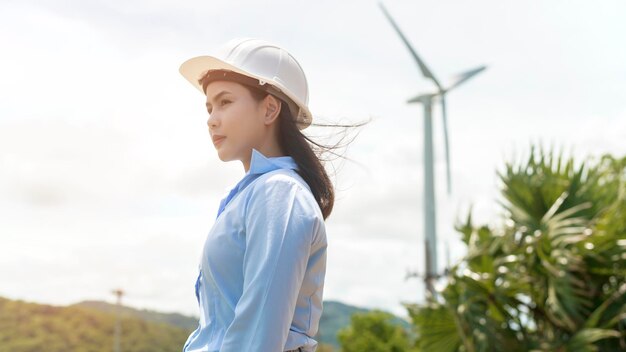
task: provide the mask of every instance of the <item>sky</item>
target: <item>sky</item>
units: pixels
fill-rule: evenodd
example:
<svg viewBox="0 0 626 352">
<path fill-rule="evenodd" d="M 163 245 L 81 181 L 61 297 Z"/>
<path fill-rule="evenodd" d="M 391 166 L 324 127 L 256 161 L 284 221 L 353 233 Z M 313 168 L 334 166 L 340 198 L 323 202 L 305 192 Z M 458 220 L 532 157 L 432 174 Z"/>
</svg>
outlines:
<svg viewBox="0 0 626 352">
<path fill-rule="evenodd" d="M 354 140 L 339 152 L 348 159 L 337 158 L 326 165 L 337 190 L 334 209 L 327 221 L 328 253 L 324 298 L 364 307 L 382 309 L 406 317 L 402 303 L 423 302 L 423 283 L 417 278 L 404 279 L 408 271 L 424 272 L 423 237 L 423 107 L 405 102 L 417 94 L 432 91 L 433 85 L 422 77 L 410 55 L 374 1 L 219 1 L 27 1 L 0 0 L 0 245 L 0 296 L 62 306 L 93 298 L 114 302 L 113 288 L 125 289 L 124 304 L 142 308 L 198 316 L 194 287 L 201 247 L 214 219 L 220 200 L 244 174 L 242 163 L 220 161 L 207 133 L 204 97 L 179 74 L 178 66 L 189 57 L 209 54 L 218 46 L 234 37 L 258 37 L 284 46 L 302 65 L 309 83 L 309 108 L 319 123 L 370 123 L 350 133 Z M 466 216 L 471 205 L 475 224 L 497 227 L 502 217 L 497 170 L 528 155 L 531 143 L 552 147 L 578 160 L 603 154 L 626 155 L 626 47 L 624 43 L 626 3 L 619 1 L 411 1 L 387 0 L 385 6 L 431 70 L 443 82 L 455 74 L 485 64 L 487 69 L 447 95 L 452 183 L 452 195 L 446 195 L 445 158 L 440 110 L 434 109 L 435 180 L 440 263 L 445 264 L 447 247 L 453 263 L 466 251 L 452 225 Z M 312 127 L 303 131 L 320 142 L 336 141 L 336 130 Z"/>
</svg>

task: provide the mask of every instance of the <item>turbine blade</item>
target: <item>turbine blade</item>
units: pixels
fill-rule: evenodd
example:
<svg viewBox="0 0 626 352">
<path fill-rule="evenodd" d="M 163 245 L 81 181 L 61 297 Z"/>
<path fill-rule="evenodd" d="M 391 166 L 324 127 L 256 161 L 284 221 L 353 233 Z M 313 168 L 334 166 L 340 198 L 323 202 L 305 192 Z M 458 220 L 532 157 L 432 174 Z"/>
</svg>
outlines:
<svg viewBox="0 0 626 352">
<path fill-rule="evenodd" d="M 411 45 L 400 29 L 381 2 L 378 3 L 385 16 L 389 21 L 408 49 L 411 53 L 424 77 L 429 78 L 435 83 L 439 90 L 443 89 L 439 82 L 432 73 Z"/>
<path fill-rule="evenodd" d="M 446 89 L 444 90 L 448 91 L 456 87 L 464 82 L 468 80 L 472 77 L 486 69 L 486 66 L 480 66 L 480 67 L 467 71 L 457 75 L 452 78 L 450 83 Z"/>
<path fill-rule="evenodd" d="M 445 94 L 441 94 L 441 104 L 443 119 L 443 125 L 445 144 L 445 151 L 447 171 L 447 190 L 449 196 L 451 193 L 451 182 L 450 167 L 449 144 L 448 134 L 447 117 L 445 98 Z"/>
</svg>

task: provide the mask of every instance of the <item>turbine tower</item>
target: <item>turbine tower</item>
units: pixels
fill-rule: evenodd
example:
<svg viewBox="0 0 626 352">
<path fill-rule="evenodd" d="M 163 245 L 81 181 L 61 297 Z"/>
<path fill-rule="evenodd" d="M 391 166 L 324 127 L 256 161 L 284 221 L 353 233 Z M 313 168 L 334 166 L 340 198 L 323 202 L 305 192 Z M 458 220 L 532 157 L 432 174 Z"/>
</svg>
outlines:
<svg viewBox="0 0 626 352">
<path fill-rule="evenodd" d="M 433 162 L 432 117 L 432 107 L 434 99 L 440 99 L 444 133 L 447 174 L 447 194 L 451 195 L 451 186 L 450 165 L 447 117 L 445 96 L 450 91 L 485 69 L 486 67 L 482 66 L 462 73 L 454 77 L 447 87 L 443 86 L 419 56 L 381 2 L 379 2 L 380 8 L 412 55 L 424 77 L 431 80 L 437 88 L 435 92 L 424 93 L 409 99 L 407 103 L 422 103 L 424 110 L 424 227 L 426 272 L 424 277 L 427 293 L 435 297 L 434 282 L 439 276 L 437 266 L 437 246 L 436 223 Z"/>
</svg>

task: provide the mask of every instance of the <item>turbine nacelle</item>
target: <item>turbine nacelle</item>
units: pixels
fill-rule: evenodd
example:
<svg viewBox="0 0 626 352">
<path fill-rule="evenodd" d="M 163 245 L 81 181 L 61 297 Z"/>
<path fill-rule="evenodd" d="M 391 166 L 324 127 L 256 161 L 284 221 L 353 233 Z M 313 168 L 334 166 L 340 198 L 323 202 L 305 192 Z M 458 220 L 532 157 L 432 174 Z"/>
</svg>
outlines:
<svg viewBox="0 0 626 352">
<path fill-rule="evenodd" d="M 423 93 L 408 100 L 407 99 L 407 103 L 419 103 L 430 102 L 434 98 L 438 96 L 447 94 L 450 91 L 457 87 L 477 74 L 481 72 L 487 68 L 486 66 L 481 66 L 470 70 L 469 70 L 454 76 L 450 79 L 450 83 L 447 87 L 432 93 Z"/>
<path fill-rule="evenodd" d="M 440 95 L 442 95 L 438 92 L 436 93 L 429 93 L 421 94 L 412 98 L 408 100 L 407 99 L 407 103 L 413 103 L 432 104 L 433 97 L 434 98 Z"/>
</svg>

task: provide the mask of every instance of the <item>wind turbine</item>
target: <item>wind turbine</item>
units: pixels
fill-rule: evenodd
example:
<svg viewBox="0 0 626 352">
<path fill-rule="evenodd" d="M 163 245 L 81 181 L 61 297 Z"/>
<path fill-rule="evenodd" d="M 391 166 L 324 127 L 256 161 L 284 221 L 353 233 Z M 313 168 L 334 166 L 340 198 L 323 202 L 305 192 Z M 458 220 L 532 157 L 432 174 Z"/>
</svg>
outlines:
<svg viewBox="0 0 626 352">
<path fill-rule="evenodd" d="M 451 186 L 450 165 L 447 117 L 445 96 L 450 91 L 485 69 L 486 67 L 482 66 L 462 73 L 454 77 L 447 87 L 443 86 L 419 56 L 381 2 L 379 2 L 380 8 L 410 52 L 417 64 L 423 76 L 431 80 L 438 89 L 434 92 L 421 94 L 408 100 L 407 103 L 421 103 L 424 109 L 424 219 L 426 273 L 424 278 L 428 294 L 434 297 L 435 293 L 434 286 L 434 280 L 439 277 L 437 270 L 437 246 L 434 183 L 433 160 L 432 124 L 432 110 L 433 100 L 440 98 L 445 144 L 445 151 L 447 171 L 447 194 L 451 195 Z"/>
</svg>

